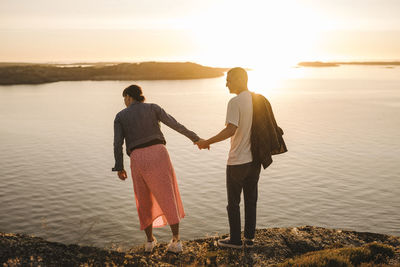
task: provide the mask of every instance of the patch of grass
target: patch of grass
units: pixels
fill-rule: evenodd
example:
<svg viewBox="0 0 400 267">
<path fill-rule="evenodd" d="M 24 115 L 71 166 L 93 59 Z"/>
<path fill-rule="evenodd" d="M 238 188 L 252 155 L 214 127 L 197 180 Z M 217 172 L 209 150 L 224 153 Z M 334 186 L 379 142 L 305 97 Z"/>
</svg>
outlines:
<svg viewBox="0 0 400 267">
<path fill-rule="evenodd" d="M 390 246 L 379 243 L 373 242 L 360 247 L 343 248 L 335 249 L 327 249 L 325 250 L 307 253 L 278 265 L 280 267 L 290 267 L 294 266 L 299 267 L 342 267 L 365 266 L 365 267 L 372 266 L 388 266 L 384 264 L 394 256 L 394 248 Z"/>
</svg>

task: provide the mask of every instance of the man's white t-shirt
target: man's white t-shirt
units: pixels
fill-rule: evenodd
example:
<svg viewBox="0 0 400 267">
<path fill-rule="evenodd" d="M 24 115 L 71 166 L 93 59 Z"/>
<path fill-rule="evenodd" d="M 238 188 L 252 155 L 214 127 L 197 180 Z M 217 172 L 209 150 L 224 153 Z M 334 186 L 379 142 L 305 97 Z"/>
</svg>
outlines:
<svg viewBox="0 0 400 267">
<path fill-rule="evenodd" d="M 252 96 L 250 92 L 246 90 L 242 92 L 238 95 L 234 97 L 229 101 L 227 109 L 226 125 L 230 123 L 238 127 L 235 133 L 231 138 L 231 146 L 228 159 L 227 165 L 238 165 L 248 163 L 252 161 L 251 146 L 250 138 L 251 132 L 253 110 L 252 103 Z"/>
</svg>

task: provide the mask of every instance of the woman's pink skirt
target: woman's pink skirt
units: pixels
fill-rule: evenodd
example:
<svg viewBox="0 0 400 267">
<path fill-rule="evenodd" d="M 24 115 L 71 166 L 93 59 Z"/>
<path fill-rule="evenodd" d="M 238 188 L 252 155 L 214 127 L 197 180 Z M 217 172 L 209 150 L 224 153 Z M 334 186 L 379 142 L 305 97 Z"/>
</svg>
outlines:
<svg viewBox="0 0 400 267">
<path fill-rule="evenodd" d="M 157 144 L 152 146 L 136 149 L 130 154 L 132 176 L 134 188 L 137 209 L 140 222 L 140 229 L 143 230 L 152 224 L 155 227 L 161 227 L 167 224 L 172 225 L 178 223 L 185 216 L 183 207 L 179 192 L 175 173 L 167 150 L 165 146 L 161 144 Z"/>
</svg>

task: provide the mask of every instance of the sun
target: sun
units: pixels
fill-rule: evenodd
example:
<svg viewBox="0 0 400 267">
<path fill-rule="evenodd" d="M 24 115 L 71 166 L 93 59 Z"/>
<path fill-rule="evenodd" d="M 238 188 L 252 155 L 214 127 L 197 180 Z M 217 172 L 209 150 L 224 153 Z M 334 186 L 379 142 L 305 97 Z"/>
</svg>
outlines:
<svg viewBox="0 0 400 267">
<path fill-rule="evenodd" d="M 281 1 L 253 1 L 219 1 L 207 13 L 200 17 L 191 17 L 184 21 L 185 26 L 191 31 L 192 37 L 197 48 L 197 61 L 210 65 L 229 66 L 241 66 L 258 69 L 271 65 L 278 67 L 296 65 L 301 59 L 309 57 L 313 49 L 313 44 L 317 35 L 318 25 L 314 24 L 318 17 L 312 11 L 302 6 L 296 1 Z"/>
<path fill-rule="evenodd" d="M 244 67 L 252 70 L 250 74 L 254 87 L 262 87 L 266 90 L 271 90 L 278 87 L 281 81 L 299 74 L 292 68 L 305 58 L 312 58 L 313 49 L 320 27 L 316 21 L 322 21 L 314 11 L 302 5 L 297 1 L 258 1 L 254 0 L 242 1 L 230 1 L 215 1 L 210 10 L 200 16 L 186 18 L 181 24 L 191 32 L 193 42 L 196 46 L 196 55 L 193 60 L 205 65 L 221 67 Z"/>
</svg>

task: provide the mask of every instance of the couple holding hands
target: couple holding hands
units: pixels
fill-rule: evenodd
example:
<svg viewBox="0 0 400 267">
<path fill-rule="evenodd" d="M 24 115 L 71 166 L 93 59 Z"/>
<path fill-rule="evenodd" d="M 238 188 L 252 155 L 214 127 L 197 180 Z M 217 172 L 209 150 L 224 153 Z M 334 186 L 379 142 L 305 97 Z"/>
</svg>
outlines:
<svg viewBox="0 0 400 267">
<path fill-rule="evenodd" d="M 243 244 L 247 247 L 254 247 L 258 183 L 261 166 L 265 168 L 272 163 L 272 155 L 278 154 L 288 151 L 282 137 L 283 131 L 277 125 L 270 105 L 267 99 L 261 95 L 250 92 L 247 87 L 248 76 L 246 70 L 238 67 L 227 71 L 226 85 L 231 93 L 236 94 L 228 103 L 225 128 L 216 135 L 206 140 L 200 138 L 197 134 L 183 126 L 156 104 L 144 103 L 145 98 L 140 87 L 136 85 L 129 86 L 123 92 L 124 101 L 127 108 L 117 114 L 114 121 L 114 149 L 115 165 L 112 171 L 117 171 L 120 179 L 125 180 L 127 175 L 123 165 L 123 154 L 122 147 L 125 139 L 126 152 L 129 156 L 137 210 L 140 222 L 140 229 L 145 231 L 147 238 L 145 245 L 145 252 L 152 252 L 157 242 L 153 234 L 153 227 L 161 227 L 169 224 L 172 232 L 172 239 L 167 248 L 169 252 L 178 253 L 182 252 L 182 245 L 179 235 L 179 222 L 185 215 L 174 170 L 167 150 L 165 146 L 166 142 L 160 127 L 161 122 L 187 137 L 201 149 L 209 149 L 211 144 L 231 138 L 231 145 L 228 158 L 226 172 L 226 182 L 228 203 L 227 208 L 230 230 L 230 237 L 218 240 L 218 245 L 222 247 L 242 248 Z M 245 213 L 244 242 L 241 238 L 240 201 L 242 189 L 244 196 Z"/>
</svg>

